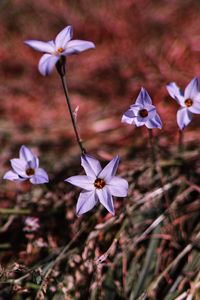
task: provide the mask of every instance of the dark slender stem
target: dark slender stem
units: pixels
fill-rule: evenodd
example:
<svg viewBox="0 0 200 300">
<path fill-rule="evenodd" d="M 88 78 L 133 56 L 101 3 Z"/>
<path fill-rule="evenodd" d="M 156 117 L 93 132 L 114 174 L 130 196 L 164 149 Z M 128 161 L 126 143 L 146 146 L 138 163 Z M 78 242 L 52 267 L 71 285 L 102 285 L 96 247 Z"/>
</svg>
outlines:
<svg viewBox="0 0 200 300">
<path fill-rule="evenodd" d="M 83 146 L 82 143 L 81 139 L 79 135 L 76 122 L 73 111 L 72 109 L 70 100 L 67 88 L 66 80 L 65 75 L 65 61 L 63 57 L 58 63 L 57 65 L 57 69 L 61 79 L 64 92 L 66 99 L 66 100 L 68 107 L 71 119 L 75 134 L 77 142 L 80 148 L 82 154 L 86 153 L 86 151 Z"/>
<path fill-rule="evenodd" d="M 155 143 L 153 135 L 152 129 L 148 129 L 149 137 L 149 141 L 151 149 L 151 152 L 152 162 L 154 170 L 156 170 L 156 152 Z"/>
<path fill-rule="evenodd" d="M 178 149 L 178 150 L 180 154 L 183 150 L 183 142 L 184 134 L 183 130 L 179 130 L 179 134 Z"/>
</svg>

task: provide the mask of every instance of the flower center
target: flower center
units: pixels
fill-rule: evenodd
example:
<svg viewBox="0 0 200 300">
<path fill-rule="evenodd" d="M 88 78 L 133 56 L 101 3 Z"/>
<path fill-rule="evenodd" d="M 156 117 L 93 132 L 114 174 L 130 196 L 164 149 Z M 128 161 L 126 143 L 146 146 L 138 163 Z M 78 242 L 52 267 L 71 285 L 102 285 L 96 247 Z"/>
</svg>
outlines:
<svg viewBox="0 0 200 300">
<path fill-rule="evenodd" d="M 35 174 L 35 170 L 33 168 L 29 168 L 26 170 L 26 174 L 29 176 L 34 175 Z"/>
<path fill-rule="evenodd" d="M 61 47 L 57 49 L 57 52 L 60 54 L 65 50 Z"/>
<path fill-rule="evenodd" d="M 100 178 L 97 178 L 94 183 L 94 186 L 99 189 L 102 189 L 106 184 L 104 180 Z"/>
<path fill-rule="evenodd" d="M 193 103 L 193 100 L 189 99 L 187 99 L 185 100 L 185 104 L 187 107 L 191 107 Z"/>
<path fill-rule="evenodd" d="M 139 111 L 139 115 L 143 118 L 144 118 L 148 116 L 148 111 L 146 109 L 142 109 Z"/>
</svg>

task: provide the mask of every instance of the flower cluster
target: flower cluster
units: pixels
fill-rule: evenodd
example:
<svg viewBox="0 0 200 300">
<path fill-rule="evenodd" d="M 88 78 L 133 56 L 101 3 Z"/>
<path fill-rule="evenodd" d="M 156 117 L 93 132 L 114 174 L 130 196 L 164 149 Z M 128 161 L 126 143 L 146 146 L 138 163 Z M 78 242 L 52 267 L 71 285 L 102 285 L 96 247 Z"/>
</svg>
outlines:
<svg viewBox="0 0 200 300">
<path fill-rule="evenodd" d="M 113 216 L 115 213 L 113 202 L 113 197 L 126 197 L 128 193 L 128 181 L 115 175 L 119 164 L 119 157 L 116 156 L 103 168 L 97 159 L 85 153 L 85 151 L 78 136 L 75 119 L 73 115 L 64 81 L 62 81 L 66 98 L 71 115 L 74 128 L 78 143 L 82 152 L 81 159 L 81 164 L 85 171 L 86 175 L 78 175 L 69 177 L 65 181 L 75 186 L 82 188 L 77 202 L 76 211 L 77 215 L 83 214 L 94 208 L 100 202 Z M 59 73 L 59 61 L 61 65 L 65 63 L 65 57 L 72 54 L 77 54 L 88 49 L 96 48 L 93 42 L 80 40 L 72 40 L 72 26 L 67 26 L 58 34 L 54 40 L 46 42 L 35 40 L 27 40 L 25 43 L 36 50 L 44 53 L 39 62 L 38 68 L 40 73 L 44 76 L 50 74 L 56 65 Z M 12 170 L 7 171 L 3 178 L 17 182 L 21 182 L 28 180 L 33 184 L 41 184 L 46 183 L 50 180 L 45 170 L 39 167 L 39 160 L 28 147 L 22 146 L 19 152 L 19 158 L 10 159 Z M 176 100 L 180 107 L 177 113 L 177 124 L 182 131 L 192 120 L 192 114 L 200 114 L 200 86 L 199 79 L 195 77 L 187 86 L 183 93 L 174 82 L 168 84 L 167 89 L 171 97 Z M 121 121 L 125 123 L 141 126 L 145 125 L 149 129 L 162 128 L 162 122 L 150 97 L 147 91 L 142 87 L 137 99 L 123 115 Z M 37 230 L 39 227 L 38 218 L 27 218 L 25 223 L 27 230 Z"/>
</svg>

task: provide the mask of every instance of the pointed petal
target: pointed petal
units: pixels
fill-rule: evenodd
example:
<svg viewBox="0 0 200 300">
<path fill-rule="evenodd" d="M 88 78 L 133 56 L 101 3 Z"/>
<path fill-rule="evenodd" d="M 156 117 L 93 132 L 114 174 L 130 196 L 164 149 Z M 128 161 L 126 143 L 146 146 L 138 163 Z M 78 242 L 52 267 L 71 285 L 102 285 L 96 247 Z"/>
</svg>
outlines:
<svg viewBox="0 0 200 300">
<path fill-rule="evenodd" d="M 134 117 L 135 119 L 138 113 L 138 106 L 135 110 L 135 108 L 132 108 L 126 111 L 123 115 L 121 121 L 123 123 L 131 124 L 135 124 L 134 119 Z"/>
<path fill-rule="evenodd" d="M 162 129 L 160 128 L 162 128 L 162 122 L 157 112 L 155 116 L 155 117 L 151 119 L 148 119 L 145 124 L 147 128 L 151 129 L 156 128 Z"/>
<path fill-rule="evenodd" d="M 34 157 L 32 161 L 27 162 L 26 170 L 29 168 L 35 169 L 38 168 L 38 161 L 37 157 Z"/>
<path fill-rule="evenodd" d="M 115 156 L 104 168 L 100 173 L 98 176 L 100 178 L 104 179 L 106 183 L 110 183 L 108 182 L 112 179 L 111 178 L 115 176 L 119 163 L 119 156 Z"/>
<path fill-rule="evenodd" d="M 56 36 L 55 41 L 56 49 L 61 47 L 62 48 L 64 49 L 65 48 L 67 43 L 71 40 L 73 33 L 73 31 L 72 26 L 68 26 L 66 27 Z"/>
<path fill-rule="evenodd" d="M 85 171 L 87 176 L 91 177 L 96 179 L 96 178 L 101 171 L 102 169 L 100 162 L 92 156 L 85 154 L 81 156 L 81 164 Z"/>
<path fill-rule="evenodd" d="M 76 207 L 76 211 L 77 215 L 80 215 L 85 213 L 92 209 L 98 202 L 98 199 L 95 193 L 95 191 L 82 191 L 79 196 L 78 201 Z"/>
<path fill-rule="evenodd" d="M 12 171 L 8 171 L 8 173 L 7 171 L 3 177 L 3 179 L 5 179 L 16 182 L 21 182 L 26 180 L 26 178 L 20 178 L 19 175 Z"/>
<path fill-rule="evenodd" d="M 188 108 L 189 111 L 196 114 L 200 114 L 200 101 L 195 101 L 194 99 L 193 104 L 192 106 Z"/>
<path fill-rule="evenodd" d="M 110 181 L 108 185 L 107 183 L 107 188 L 108 188 L 111 194 L 112 195 L 118 197 L 126 197 L 128 192 L 128 183 L 125 179 L 115 176 Z"/>
<path fill-rule="evenodd" d="M 51 44 L 51 40 L 50 42 L 46 42 L 35 40 L 28 40 L 24 42 L 26 44 L 36 50 L 42 52 L 48 53 L 52 53 L 55 51 L 55 47 L 54 49 L 52 42 Z"/>
<path fill-rule="evenodd" d="M 192 113 L 186 108 L 182 108 L 177 111 L 177 122 L 180 129 L 182 130 L 191 122 L 192 118 Z"/>
<path fill-rule="evenodd" d="M 193 78 L 187 86 L 186 86 L 184 94 L 185 99 L 191 98 L 192 100 L 200 91 L 200 85 L 199 80 L 196 76 L 195 78 Z"/>
<path fill-rule="evenodd" d="M 47 174 L 45 170 L 41 168 L 37 168 L 36 170 L 35 168 L 35 175 L 31 176 L 30 181 L 31 183 L 36 184 L 41 184 L 49 182 L 48 174 Z"/>
<path fill-rule="evenodd" d="M 171 97 L 177 101 L 181 106 L 183 104 L 181 104 L 184 100 L 184 98 L 179 87 L 177 86 L 175 82 L 172 82 L 170 83 L 166 86 L 167 90 Z"/>
<path fill-rule="evenodd" d="M 73 40 L 68 42 L 65 50 L 63 53 L 63 55 L 77 54 L 81 52 L 86 50 L 95 48 L 95 47 L 94 43 L 90 42 L 91 41 L 77 40 Z"/>
<path fill-rule="evenodd" d="M 84 189 L 88 191 L 96 190 L 95 189 L 94 184 L 94 180 L 93 180 L 87 176 L 85 175 L 76 175 L 78 176 L 73 176 L 66 179 L 65 180 L 65 181 L 70 183 L 76 186 Z"/>
<path fill-rule="evenodd" d="M 27 164 L 26 161 L 25 161 L 21 159 L 12 159 L 10 160 L 11 164 L 11 165 L 14 171 L 19 175 L 25 178 L 29 178 L 28 177 L 26 174 L 26 168 Z"/>
<path fill-rule="evenodd" d="M 137 116 L 138 114 L 138 110 L 139 112 L 140 107 L 137 106 L 136 108 L 133 107 L 124 113 L 125 116 L 129 118 L 133 118 Z"/>
<path fill-rule="evenodd" d="M 113 204 L 113 200 L 111 195 L 108 189 L 106 188 L 102 188 L 104 189 L 96 189 L 96 193 L 99 199 L 99 200 L 104 207 L 113 215 L 115 214 L 115 212 Z"/>
<path fill-rule="evenodd" d="M 44 76 L 45 76 L 51 73 L 55 65 L 60 58 L 60 56 L 57 56 L 49 54 L 44 54 L 41 58 L 39 62 L 38 68 L 40 73 Z"/>
<path fill-rule="evenodd" d="M 20 159 L 27 161 L 25 162 L 32 161 L 35 157 L 32 152 L 29 148 L 23 145 L 22 145 L 20 149 L 19 154 Z"/>
<path fill-rule="evenodd" d="M 135 103 L 138 104 L 142 104 L 140 105 L 145 106 L 147 104 L 152 104 L 152 102 L 151 98 L 146 90 L 142 87 L 140 92 L 137 98 Z"/>
</svg>

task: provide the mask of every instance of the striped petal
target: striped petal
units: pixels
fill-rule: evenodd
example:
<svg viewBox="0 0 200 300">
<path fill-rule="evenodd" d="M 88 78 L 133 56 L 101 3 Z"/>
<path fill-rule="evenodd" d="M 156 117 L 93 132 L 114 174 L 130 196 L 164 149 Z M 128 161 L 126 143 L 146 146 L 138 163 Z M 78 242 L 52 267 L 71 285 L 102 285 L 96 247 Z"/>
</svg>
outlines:
<svg viewBox="0 0 200 300">
<path fill-rule="evenodd" d="M 60 56 L 53 55 L 49 54 L 44 54 L 41 58 L 39 62 L 38 68 L 40 73 L 44 76 L 45 76 L 51 73 L 54 67 L 60 58 Z"/>
</svg>

